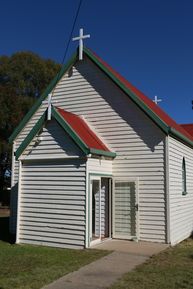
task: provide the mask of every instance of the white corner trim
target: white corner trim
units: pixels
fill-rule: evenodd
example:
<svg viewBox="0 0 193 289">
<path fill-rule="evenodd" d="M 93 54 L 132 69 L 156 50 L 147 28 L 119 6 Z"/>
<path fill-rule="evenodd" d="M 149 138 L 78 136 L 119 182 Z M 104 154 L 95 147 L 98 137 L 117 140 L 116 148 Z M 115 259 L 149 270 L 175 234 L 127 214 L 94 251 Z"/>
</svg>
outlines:
<svg viewBox="0 0 193 289">
<path fill-rule="evenodd" d="M 14 177 L 15 173 L 14 174 L 15 166 L 15 154 L 14 156 L 15 150 L 15 141 L 13 142 L 12 151 L 12 158 L 11 173 L 11 188 L 15 187 L 14 186 L 15 181 Z"/>
<path fill-rule="evenodd" d="M 89 246 L 89 180 L 88 165 L 88 159 L 86 162 L 86 202 L 85 200 L 86 204 L 86 222 L 85 237 L 85 248 L 88 248 Z"/>
<path fill-rule="evenodd" d="M 22 163 L 20 159 L 19 164 L 19 171 L 18 186 L 18 191 L 17 206 L 17 221 L 16 236 L 16 243 L 19 244 L 20 242 L 20 238 L 19 234 L 20 228 L 20 209 L 21 193 L 21 181 L 22 167 Z"/>
<path fill-rule="evenodd" d="M 166 241 L 169 245 L 171 243 L 170 224 L 170 203 L 169 186 L 169 178 L 170 180 L 169 173 L 169 136 L 166 136 L 165 141 L 165 187 L 166 193 L 165 191 L 166 197 Z"/>
</svg>

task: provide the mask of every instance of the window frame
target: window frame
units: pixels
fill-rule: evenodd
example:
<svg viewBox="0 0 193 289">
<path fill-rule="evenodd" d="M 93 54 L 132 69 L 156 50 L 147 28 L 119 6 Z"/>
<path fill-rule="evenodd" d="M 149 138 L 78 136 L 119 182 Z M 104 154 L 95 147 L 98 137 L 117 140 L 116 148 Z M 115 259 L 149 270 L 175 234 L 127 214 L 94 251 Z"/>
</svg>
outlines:
<svg viewBox="0 0 193 289">
<path fill-rule="evenodd" d="M 186 195 L 187 193 L 187 185 L 186 170 L 186 164 L 185 157 L 183 157 L 182 164 L 182 195 Z"/>
</svg>

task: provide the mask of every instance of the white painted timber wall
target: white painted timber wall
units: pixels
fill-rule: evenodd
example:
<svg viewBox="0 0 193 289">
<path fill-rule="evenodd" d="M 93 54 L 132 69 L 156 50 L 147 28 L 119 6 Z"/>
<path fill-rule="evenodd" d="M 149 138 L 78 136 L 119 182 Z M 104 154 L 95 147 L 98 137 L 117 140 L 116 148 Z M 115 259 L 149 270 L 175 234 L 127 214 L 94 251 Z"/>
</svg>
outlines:
<svg viewBox="0 0 193 289">
<path fill-rule="evenodd" d="M 169 178 L 170 216 L 170 224 L 171 244 L 175 244 L 190 236 L 193 231 L 193 150 L 187 146 L 175 139 L 169 136 Z M 186 166 L 187 195 L 182 195 L 182 165 L 183 157 L 185 158 Z"/>
<path fill-rule="evenodd" d="M 89 174 L 95 174 L 108 175 L 112 175 L 112 160 L 99 159 L 93 158 L 88 158 L 87 163 L 87 170 Z"/>
<path fill-rule="evenodd" d="M 36 136 L 21 156 L 22 164 L 20 175 L 21 176 L 19 197 L 20 203 L 20 211 L 18 218 L 17 242 L 70 248 L 83 248 L 85 244 L 85 221 L 86 173 L 86 160 L 80 150 L 54 119 L 46 124 L 39 136 L 41 142 L 35 143 L 38 139 Z"/>
<path fill-rule="evenodd" d="M 20 207 L 17 238 L 17 243 L 25 243 L 67 248 L 83 248 L 85 245 L 85 226 L 86 222 L 85 215 L 85 200 L 86 170 L 85 161 L 78 159 L 62 160 L 57 160 L 53 159 L 48 161 L 24 161 L 21 169 L 20 198 Z"/>
<path fill-rule="evenodd" d="M 80 157 L 84 155 L 83 154 L 82 152 L 77 146 L 74 142 L 55 120 L 50 120 L 52 121 L 47 122 L 41 133 L 40 133 L 38 137 L 36 136 L 23 153 L 22 155 L 22 159 L 51 159 L 49 158 L 56 159 L 60 158 L 59 159 L 67 157 L 68 158 L 78 156 Z"/>
<path fill-rule="evenodd" d="M 17 213 L 17 208 L 18 188 L 19 168 L 19 162 L 15 160 L 15 159 L 14 155 L 12 161 L 13 165 L 12 178 L 13 179 L 12 183 L 11 194 L 11 208 L 10 227 L 10 231 L 12 234 L 16 233 Z M 14 142 L 14 151 L 15 153 L 17 149 L 36 123 L 46 109 L 47 105 L 46 101 L 44 101 L 40 107 L 23 129 L 20 133 L 16 138 Z"/>
<path fill-rule="evenodd" d="M 139 199 L 140 203 L 139 207 L 140 237 L 141 240 L 165 242 L 166 236 L 166 224 L 165 219 L 166 215 L 165 202 L 165 185 L 164 162 L 164 144 L 165 136 L 157 126 L 113 83 L 89 60 L 85 58 L 83 62 L 78 62 L 73 68 L 73 73 L 63 77 L 56 87 L 53 98 L 53 104 L 79 115 L 83 115 L 99 136 L 111 149 L 117 153 L 117 157 L 113 162 L 113 175 L 119 177 L 139 177 Z M 43 109 L 42 107 L 32 119 L 16 140 L 17 144 L 20 143 L 24 136 L 29 130 L 37 119 Z"/>
<path fill-rule="evenodd" d="M 165 136 L 162 132 L 139 108 L 88 59 L 86 59 L 82 62 L 78 62 L 73 69 L 72 77 L 64 77 L 56 87 L 53 99 L 53 104 L 84 117 L 103 141 L 114 151 L 117 153 L 117 157 L 113 160 L 113 176 L 118 177 L 139 178 L 139 204 L 140 240 L 165 242 L 166 238 L 166 230 L 165 183 L 164 160 L 164 148 Z"/>
</svg>

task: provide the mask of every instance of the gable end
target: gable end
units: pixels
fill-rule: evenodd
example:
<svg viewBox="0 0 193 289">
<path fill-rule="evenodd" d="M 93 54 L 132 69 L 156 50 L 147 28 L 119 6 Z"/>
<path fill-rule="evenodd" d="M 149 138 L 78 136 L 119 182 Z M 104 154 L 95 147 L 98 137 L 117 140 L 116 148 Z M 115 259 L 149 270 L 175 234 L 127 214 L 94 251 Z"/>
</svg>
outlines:
<svg viewBox="0 0 193 289">
<path fill-rule="evenodd" d="M 82 139 L 78 134 L 71 126 L 52 105 L 52 115 L 53 117 L 63 129 L 64 129 L 74 142 L 81 150 L 84 154 L 89 155 L 87 154 L 92 154 L 110 157 L 115 157 L 116 155 L 117 154 L 108 150 L 89 147 Z M 47 109 L 43 114 L 29 133 L 20 145 L 15 153 L 16 159 L 17 160 L 27 147 L 36 135 L 41 129 L 46 121 L 46 119 Z"/>
</svg>

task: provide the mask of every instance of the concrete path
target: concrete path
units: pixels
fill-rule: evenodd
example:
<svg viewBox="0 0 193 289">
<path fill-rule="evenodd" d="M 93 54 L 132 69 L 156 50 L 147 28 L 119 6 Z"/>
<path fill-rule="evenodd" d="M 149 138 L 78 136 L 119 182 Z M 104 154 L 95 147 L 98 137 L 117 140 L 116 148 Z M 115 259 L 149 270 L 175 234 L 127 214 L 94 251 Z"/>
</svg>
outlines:
<svg viewBox="0 0 193 289">
<path fill-rule="evenodd" d="M 112 239 L 99 244 L 93 247 L 93 249 L 97 249 L 114 251 L 123 252 L 138 255 L 149 256 L 149 257 L 162 251 L 164 250 L 169 246 L 166 244 L 157 243 L 149 242 L 145 242 L 141 241 L 139 242 L 120 240 Z"/>
<path fill-rule="evenodd" d="M 145 251 L 145 248 L 148 243 L 144 244 L 143 245 L 144 250 L 137 252 L 137 248 L 141 246 L 137 243 L 125 241 L 120 241 L 121 243 L 110 241 L 105 243 L 94 247 L 98 250 L 101 245 L 101 247 L 105 246 L 106 247 L 109 242 L 108 250 L 112 250 L 112 243 L 116 248 L 114 252 L 100 259 L 81 268 L 77 271 L 70 273 L 50 284 L 41 289 L 104 289 L 109 287 L 121 277 L 125 273 L 130 271 L 147 260 L 153 254 L 149 248 L 149 250 Z M 165 249 L 167 245 L 150 244 L 151 248 L 155 248 L 152 251 L 156 251 L 157 253 Z M 128 243 L 132 243 L 129 250 L 133 252 L 128 252 Z M 132 246 L 134 247 L 136 249 L 131 250 Z"/>
</svg>

